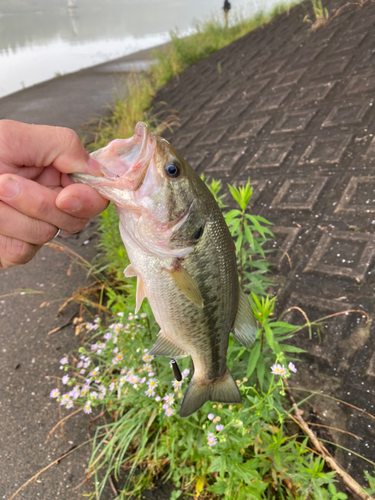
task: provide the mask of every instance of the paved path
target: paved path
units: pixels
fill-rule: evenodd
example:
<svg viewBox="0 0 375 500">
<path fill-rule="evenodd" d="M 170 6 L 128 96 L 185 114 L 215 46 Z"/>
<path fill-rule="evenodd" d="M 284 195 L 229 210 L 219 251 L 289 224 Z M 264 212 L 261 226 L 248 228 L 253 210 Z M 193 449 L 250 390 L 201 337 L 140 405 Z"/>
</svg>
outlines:
<svg viewBox="0 0 375 500">
<path fill-rule="evenodd" d="M 169 103 L 164 119 L 172 112 L 180 114 L 181 126 L 166 136 L 201 174 L 228 182 L 242 184 L 250 177 L 254 188 L 252 212 L 264 216 L 272 222 L 276 239 L 268 248 L 276 248 L 271 257 L 276 266 L 274 273 L 279 313 L 293 306 L 302 308 L 311 320 L 351 309 L 364 309 L 373 319 L 375 312 L 375 236 L 375 4 L 369 2 L 362 8 L 349 5 L 333 20 L 313 33 L 303 19 L 310 10 L 310 2 L 305 3 L 193 66 L 159 92 L 157 100 Z M 324 325 L 321 344 L 316 333 L 310 341 L 307 332 L 298 333 L 297 344 L 309 351 L 299 366 L 298 383 L 315 390 L 325 392 L 375 414 L 375 331 L 372 323 L 365 326 L 360 314 L 337 315 Z M 332 432 L 334 441 L 375 461 L 375 422 L 363 414 L 327 399 L 315 397 L 314 401 L 327 425 L 342 427 L 362 437 L 361 443 L 346 434 Z M 371 465 L 337 449 L 336 456 L 359 480 L 363 478 L 362 469 L 372 470 Z M 324 5 L 330 12 L 347 2 L 324 0 Z M 287 316 L 291 322 L 301 322 L 302 316 L 295 310 Z"/>
</svg>

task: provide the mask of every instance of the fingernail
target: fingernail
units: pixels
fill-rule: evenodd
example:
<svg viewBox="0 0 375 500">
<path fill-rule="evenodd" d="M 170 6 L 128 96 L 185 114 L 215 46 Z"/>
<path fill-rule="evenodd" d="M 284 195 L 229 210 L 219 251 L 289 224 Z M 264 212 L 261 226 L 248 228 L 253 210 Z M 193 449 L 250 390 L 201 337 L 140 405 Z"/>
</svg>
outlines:
<svg viewBox="0 0 375 500">
<path fill-rule="evenodd" d="M 64 211 L 71 212 L 76 212 L 82 208 L 82 203 L 80 199 L 74 196 L 70 196 L 58 201 L 57 205 L 59 209 Z"/>
<path fill-rule="evenodd" d="M 4 179 L 0 184 L 0 196 L 3 198 L 12 199 L 16 197 L 20 192 L 20 187 L 18 183 L 13 179 L 11 178 L 7 178 L 9 179 Z"/>
<path fill-rule="evenodd" d="M 93 174 L 98 176 L 98 174 L 101 175 L 103 175 L 101 170 L 102 166 L 101 163 L 91 156 L 90 157 L 88 161 L 88 166 L 93 173 Z"/>
</svg>

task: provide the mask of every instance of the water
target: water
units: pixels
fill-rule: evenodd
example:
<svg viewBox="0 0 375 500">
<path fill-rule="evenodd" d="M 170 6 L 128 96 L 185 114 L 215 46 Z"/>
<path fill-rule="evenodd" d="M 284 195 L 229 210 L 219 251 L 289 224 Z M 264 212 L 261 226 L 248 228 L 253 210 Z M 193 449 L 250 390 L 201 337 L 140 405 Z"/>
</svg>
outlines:
<svg viewBox="0 0 375 500">
<path fill-rule="evenodd" d="M 166 42 L 169 38 L 168 32 L 176 26 L 184 34 L 192 30 L 196 20 L 203 20 L 213 15 L 222 15 L 223 0 L 17 0 L 0 0 L 0 97 L 4 96 L 56 76 L 72 72 Z M 279 0 L 253 0 L 249 2 L 232 0 L 232 7 L 240 9 L 243 14 L 251 16 L 262 6 L 263 10 L 269 10 Z"/>
</svg>

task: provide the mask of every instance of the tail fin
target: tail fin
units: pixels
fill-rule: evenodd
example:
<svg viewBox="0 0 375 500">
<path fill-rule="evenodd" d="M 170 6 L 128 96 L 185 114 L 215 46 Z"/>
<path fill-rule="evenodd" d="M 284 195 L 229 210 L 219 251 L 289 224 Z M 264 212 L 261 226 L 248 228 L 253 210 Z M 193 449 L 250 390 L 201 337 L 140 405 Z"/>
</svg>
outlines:
<svg viewBox="0 0 375 500">
<path fill-rule="evenodd" d="M 179 415 L 184 418 L 190 416 L 202 407 L 205 402 L 209 401 L 238 404 L 242 402 L 239 390 L 228 368 L 226 372 L 223 376 L 208 383 L 202 382 L 197 382 L 193 377 L 188 387 L 181 405 Z"/>
</svg>

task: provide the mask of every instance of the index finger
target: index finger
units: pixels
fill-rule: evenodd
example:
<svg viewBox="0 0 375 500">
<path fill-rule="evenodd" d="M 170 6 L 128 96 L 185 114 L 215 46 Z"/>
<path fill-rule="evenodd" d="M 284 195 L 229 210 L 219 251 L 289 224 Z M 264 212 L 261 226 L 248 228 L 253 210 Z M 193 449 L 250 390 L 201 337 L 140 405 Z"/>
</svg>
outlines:
<svg viewBox="0 0 375 500">
<path fill-rule="evenodd" d="M 51 165 L 63 173 L 70 173 L 79 172 L 97 175 L 100 171 L 100 164 L 88 154 L 74 131 L 67 128 L 42 125 L 32 125 L 10 120 L 0 120 L 0 161 L 10 167 L 16 167 L 16 174 L 32 178 L 32 172 L 37 175 L 37 169 Z M 23 171 L 26 166 L 27 171 Z"/>
</svg>

